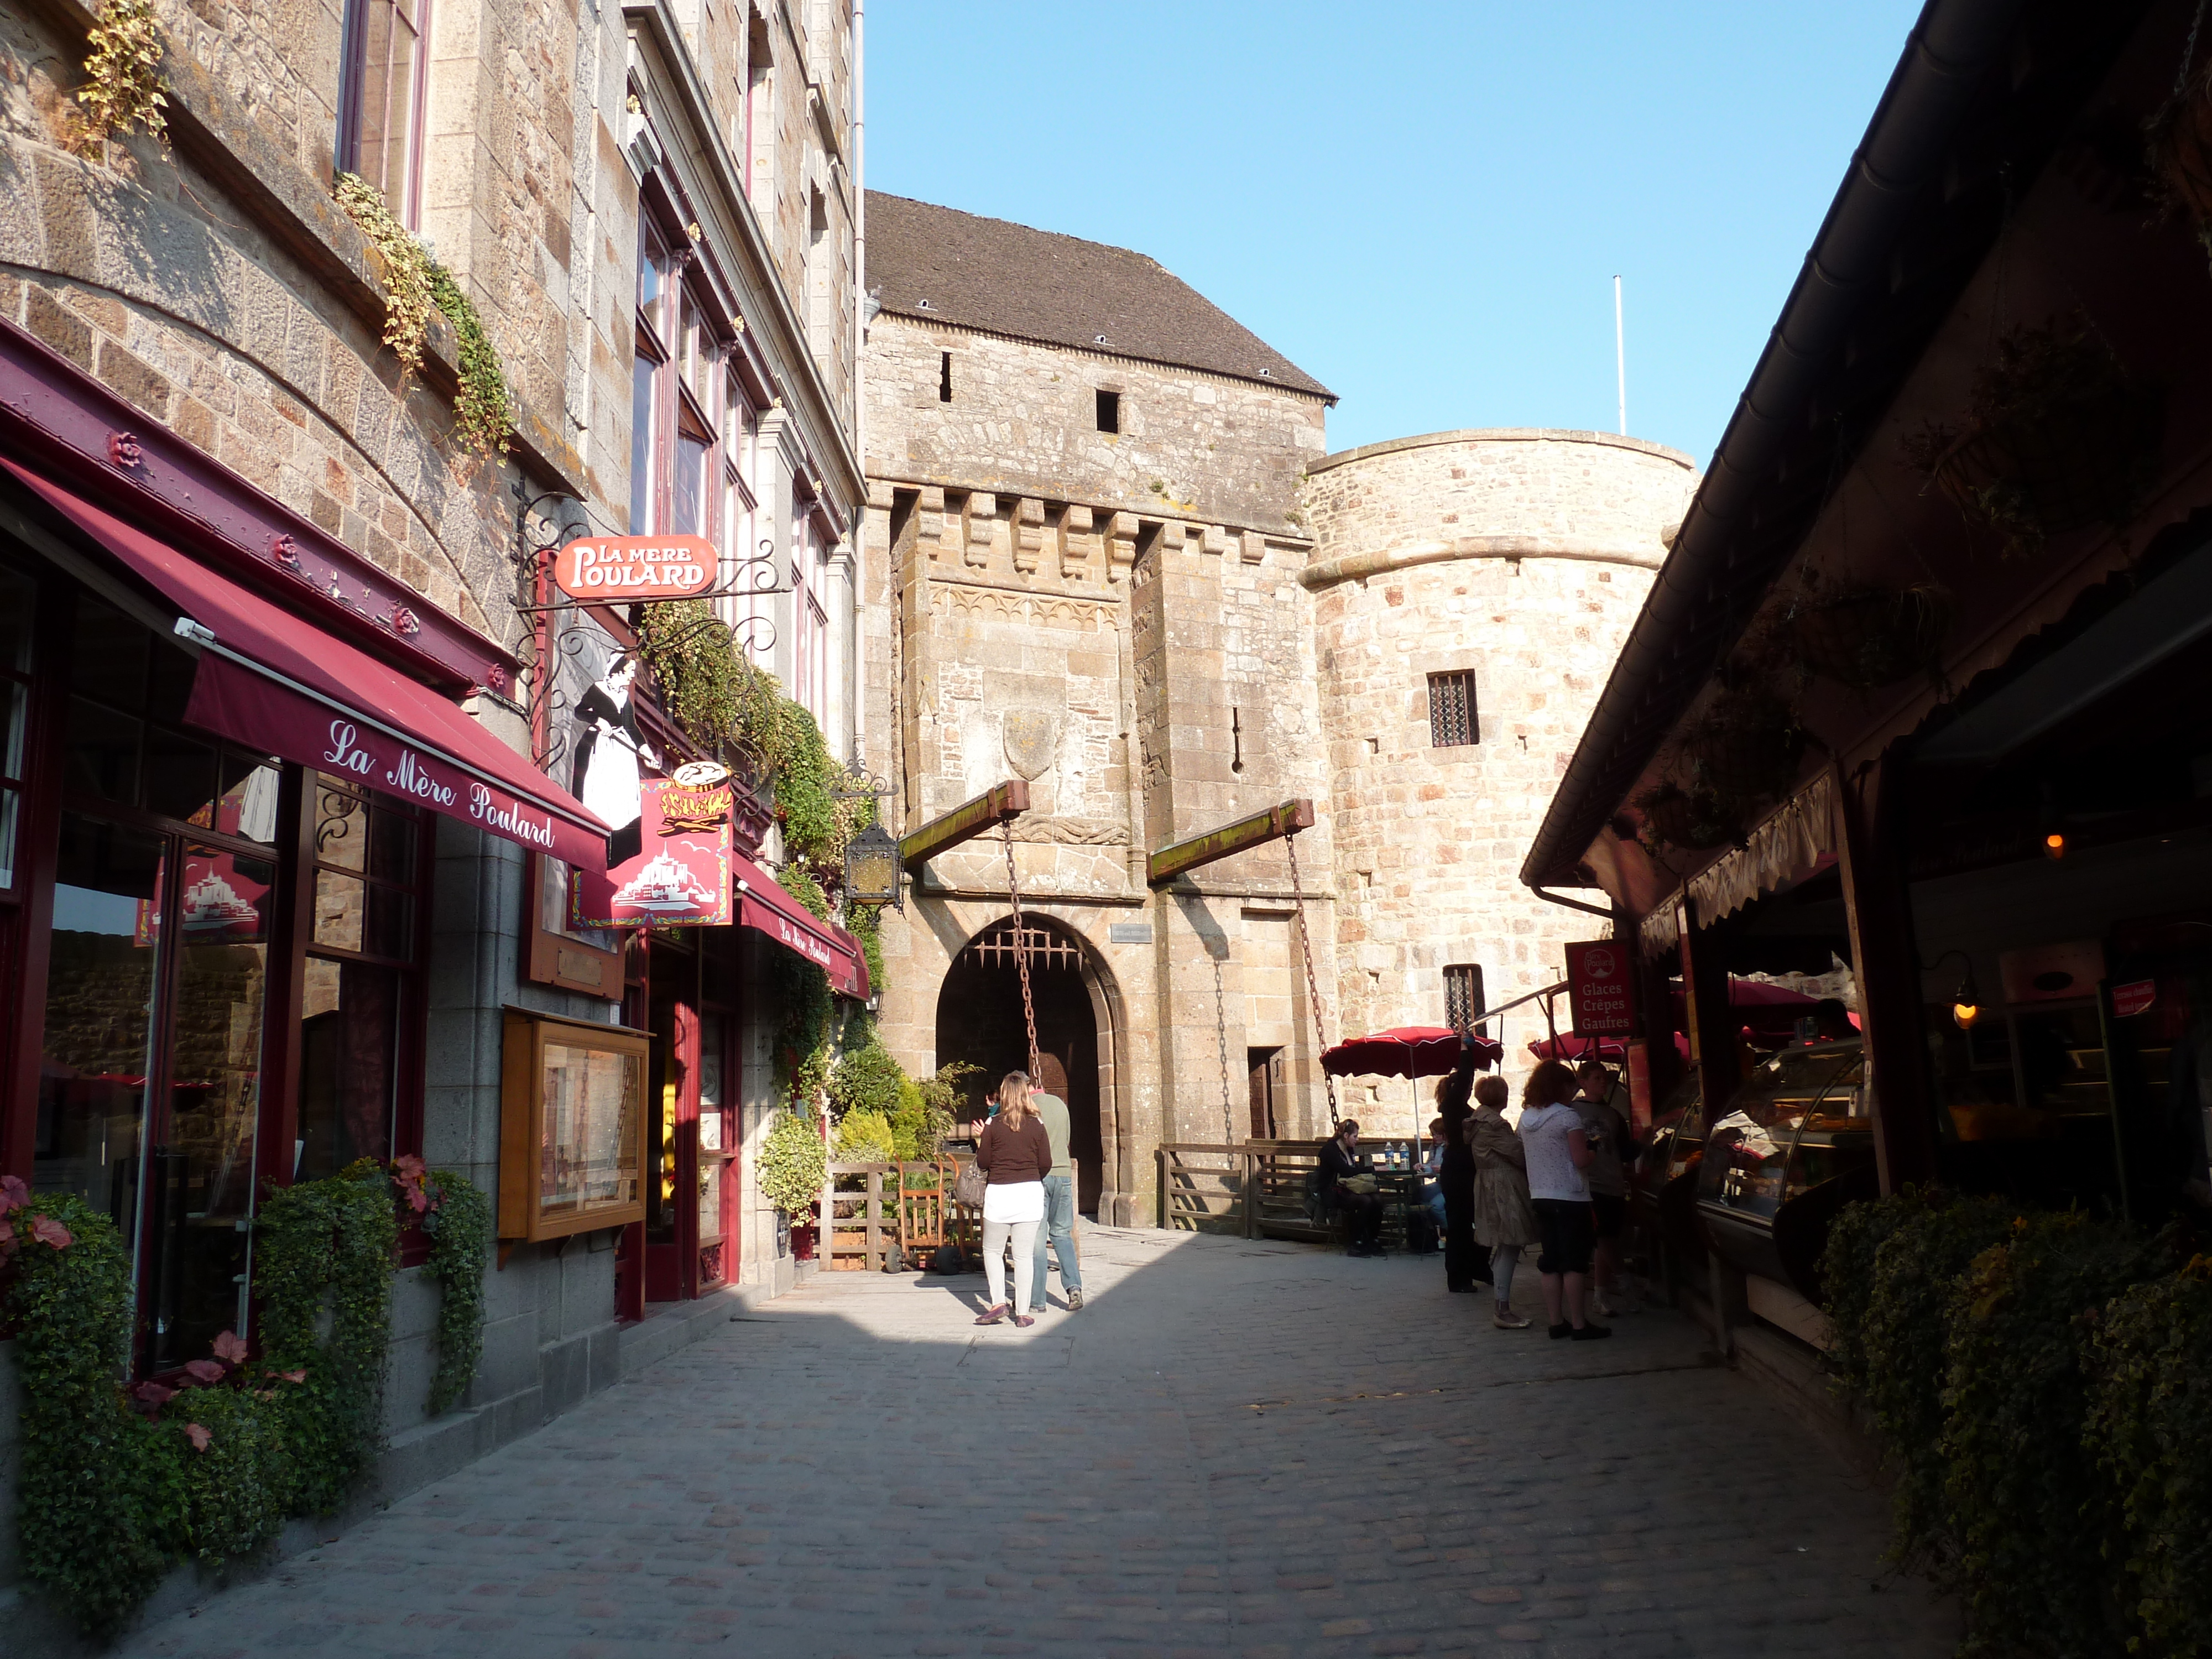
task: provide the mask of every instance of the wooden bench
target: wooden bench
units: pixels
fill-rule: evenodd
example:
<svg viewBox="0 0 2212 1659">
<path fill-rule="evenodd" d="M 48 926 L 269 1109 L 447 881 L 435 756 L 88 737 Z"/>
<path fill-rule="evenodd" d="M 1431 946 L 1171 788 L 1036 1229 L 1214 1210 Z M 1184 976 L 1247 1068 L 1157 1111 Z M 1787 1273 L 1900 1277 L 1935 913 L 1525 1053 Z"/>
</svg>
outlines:
<svg viewBox="0 0 2212 1659">
<path fill-rule="evenodd" d="M 1268 1237 L 1340 1245 L 1347 1242 L 1347 1220 L 1341 1211 L 1314 1213 L 1320 1146 L 1313 1140 L 1262 1140 L 1229 1144 L 1167 1143 L 1156 1152 L 1158 1180 L 1157 1224 L 1164 1230 L 1232 1231 L 1248 1238 Z M 1382 1177 L 1385 1247 L 1404 1249 L 1409 1194 L 1418 1202 L 1419 1147 L 1409 1137 L 1382 1137 L 1361 1142 Z"/>
</svg>

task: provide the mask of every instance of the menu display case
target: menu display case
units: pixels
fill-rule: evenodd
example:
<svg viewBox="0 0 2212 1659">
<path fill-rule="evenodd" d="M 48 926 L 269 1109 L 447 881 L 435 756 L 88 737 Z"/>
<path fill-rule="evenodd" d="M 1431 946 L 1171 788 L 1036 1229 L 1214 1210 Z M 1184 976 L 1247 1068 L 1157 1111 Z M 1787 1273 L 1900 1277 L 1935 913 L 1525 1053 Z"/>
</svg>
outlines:
<svg viewBox="0 0 2212 1659">
<path fill-rule="evenodd" d="M 1861 1042 L 1854 1040 L 1787 1048 L 1760 1065 L 1734 1096 L 1707 1135 L 1696 1175 L 1696 1212 L 1710 1244 L 1724 1259 L 1750 1273 L 1787 1284 L 1815 1304 L 1822 1299 L 1816 1263 L 1835 1212 L 1852 1199 L 1873 1196 L 1877 1189 L 1872 1127 L 1863 1090 L 1864 1058 Z"/>
<path fill-rule="evenodd" d="M 631 1224 L 644 1219 L 647 1115 L 645 1107 L 651 1039 L 644 1031 L 564 1019 L 510 1007 L 505 1013 L 498 1232 L 501 1240 L 544 1240 Z"/>
</svg>

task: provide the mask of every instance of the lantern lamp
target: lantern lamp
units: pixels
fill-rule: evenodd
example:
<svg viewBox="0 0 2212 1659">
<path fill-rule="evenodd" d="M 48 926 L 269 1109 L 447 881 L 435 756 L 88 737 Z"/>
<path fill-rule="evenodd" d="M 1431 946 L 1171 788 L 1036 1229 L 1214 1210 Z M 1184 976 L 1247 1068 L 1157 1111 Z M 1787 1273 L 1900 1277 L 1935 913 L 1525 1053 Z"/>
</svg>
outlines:
<svg viewBox="0 0 2212 1659">
<path fill-rule="evenodd" d="M 2067 838 L 2063 833 L 2053 831 L 2045 835 L 2042 840 L 2042 848 L 2046 857 L 2055 861 L 2061 860 L 2065 856 L 2069 846 Z"/>
<path fill-rule="evenodd" d="M 888 904 L 902 910 L 902 870 L 898 844 L 878 823 L 869 824 L 849 842 L 846 852 L 844 895 L 848 902 L 878 906 Z"/>
</svg>

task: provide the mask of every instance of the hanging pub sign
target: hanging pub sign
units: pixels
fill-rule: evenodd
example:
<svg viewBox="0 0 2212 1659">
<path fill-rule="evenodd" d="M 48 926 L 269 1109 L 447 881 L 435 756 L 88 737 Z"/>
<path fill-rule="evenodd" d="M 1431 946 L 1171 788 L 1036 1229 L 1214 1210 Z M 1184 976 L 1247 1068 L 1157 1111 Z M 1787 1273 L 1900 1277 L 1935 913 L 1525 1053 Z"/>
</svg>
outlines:
<svg viewBox="0 0 2212 1659">
<path fill-rule="evenodd" d="M 719 569 L 718 556 L 708 538 L 689 535 L 583 538 L 567 544 L 557 553 L 552 573 L 555 584 L 572 599 L 586 601 L 628 602 L 688 599 L 712 587 Z"/>
<path fill-rule="evenodd" d="M 1565 946 L 1572 1030 L 1583 1036 L 1627 1035 L 1632 1030 L 1628 951 L 1613 940 L 1570 943 Z"/>
<path fill-rule="evenodd" d="M 659 779 L 641 781 L 640 852 L 603 873 L 580 870 L 571 873 L 571 925 L 580 927 L 727 925 L 732 920 L 732 788 L 726 782 L 702 787 Z"/>
</svg>

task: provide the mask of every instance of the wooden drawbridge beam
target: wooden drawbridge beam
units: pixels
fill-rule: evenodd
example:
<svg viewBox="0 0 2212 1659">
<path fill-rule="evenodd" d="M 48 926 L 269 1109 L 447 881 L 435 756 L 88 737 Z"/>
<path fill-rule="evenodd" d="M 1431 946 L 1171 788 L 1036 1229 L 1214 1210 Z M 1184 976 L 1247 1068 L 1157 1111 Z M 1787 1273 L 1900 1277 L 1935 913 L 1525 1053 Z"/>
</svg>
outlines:
<svg viewBox="0 0 2212 1659">
<path fill-rule="evenodd" d="M 1149 854 L 1148 878 L 1151 885 L 1160 886 L 1184 873 L 1229 856 L 1311 827 L 1316 821 L 1312 800 L 1299 798 L 1183 842 L 1177 842 Z"/>
<path fill-rule="evenodd" d="M 1029 791 L 1026 781 L 1009 780 L 902 836 L 899 844 L 900 856 L 906 869 L 915 872 L 931 857 L 947 851 L 1024 812 L 1029 807 Z"/>
</svg>

